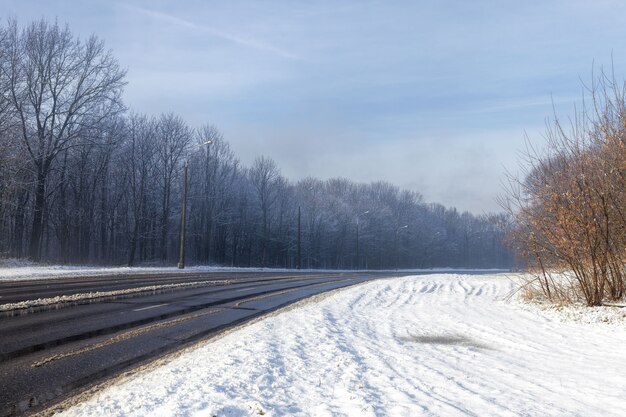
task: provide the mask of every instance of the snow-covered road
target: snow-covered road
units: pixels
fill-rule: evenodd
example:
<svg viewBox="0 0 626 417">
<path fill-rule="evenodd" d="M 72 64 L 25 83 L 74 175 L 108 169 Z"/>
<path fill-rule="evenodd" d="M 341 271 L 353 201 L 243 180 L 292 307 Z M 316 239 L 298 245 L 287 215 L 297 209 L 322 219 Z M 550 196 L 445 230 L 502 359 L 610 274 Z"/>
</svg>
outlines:
<svg viewBox="0 0 626 417">
<path fill-rule="evenodd" d="M 164 366 L 136 374 L 120 384 L 105 389 L 89 400 L 65 411 L 65 416 L 338 416 L 625 416 L 626 409 L 626 327 L 554 320 L 551 316 L 503 300 L 515 285 L 503 276 L 470 276 L 441 274 L 377 281 L 334 293 L 318 302 L 305 304 L 252 324 L 172 360 Z"/>
</svg>

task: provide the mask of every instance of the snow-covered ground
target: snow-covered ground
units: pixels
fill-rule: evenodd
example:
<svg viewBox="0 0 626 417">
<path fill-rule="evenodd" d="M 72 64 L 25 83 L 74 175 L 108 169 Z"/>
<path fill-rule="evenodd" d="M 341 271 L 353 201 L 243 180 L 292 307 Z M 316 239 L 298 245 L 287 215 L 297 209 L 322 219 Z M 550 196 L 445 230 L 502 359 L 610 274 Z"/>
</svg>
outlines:
<svg viewBox="0 0 626 417">
<path fill-rule="evenodd" d="M 160 367 L 138 373 L 64 412 L 65 416 L 345 416 L 623 416 L 626 409 L 626 327 L 623 322 L 610 325 L 584 323 L 567 319 L 558 320 L 536 308 L 523 308 L 514 301 L 503 301 L 516 284 L 502 275 L 486 276 L 445 275 L 441 274 L 382 280 L 340 291 L 256 322 L 173 359 Z"/>
<path fill-rule="evenodd" d="M 182 270 L 175 267 L 105 267 L 46 265 L 34 265 L 24 266 L 10 266 L 4 267 L 0 266 L 0 281 L 11 281 L 47 278 L 64 278 L 86 276 L 120 275 L 137 274 L 170 273 L 186 272 L 190 273 L 207 272 L 226 272 L 239 271 L 243 272 L 248 271 L 252 272 L 271 271 L 275 269 L 261 268 L 235 268 L 211 266 L 190 266 Z"/>
</svg>

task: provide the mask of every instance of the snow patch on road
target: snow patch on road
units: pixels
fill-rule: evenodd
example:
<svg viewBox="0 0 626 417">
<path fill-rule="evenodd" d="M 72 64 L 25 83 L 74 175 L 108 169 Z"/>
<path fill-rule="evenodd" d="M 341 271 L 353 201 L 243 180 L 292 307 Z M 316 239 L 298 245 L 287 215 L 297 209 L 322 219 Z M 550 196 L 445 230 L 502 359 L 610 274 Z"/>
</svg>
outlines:
<svg viewBox="0 0 626 417">
<path fill-rule="evenodd" d="M 222 285 L 230 284 L 232 281 L 224 280 L 207 280 L 203 281 L 198 281 L 182 283 L 155 285 L 118 290 L 81 293 L 29 300 L 13 303 L 0 304 L 0 311 L 8 311 L 60 304 L 80 302 L 102 298 L 131 296 L 138 293 L 151 292 L 160 292 L 174 289 L 191 288 L 212 285 Z"/>
<path fill-rule="evenodd" d="M 264 416 L 521 416 L 621 416 L 626 408 L 626 367 L 622 347 L 626 345 L 626 329 L 618 326 L 592 325 L 565 320 L 559 321 L 506 300 L 516 286 L 515 281 L 498 276 L 428 275 L 375 281 L 340 291 L 314 304 L 308 304 L 254 323 L 174 359 L 161 367 L 136 374 L 120 384 L 105 389 L 89 400 L 64 411 L 63 416 Z"/>
</svg>

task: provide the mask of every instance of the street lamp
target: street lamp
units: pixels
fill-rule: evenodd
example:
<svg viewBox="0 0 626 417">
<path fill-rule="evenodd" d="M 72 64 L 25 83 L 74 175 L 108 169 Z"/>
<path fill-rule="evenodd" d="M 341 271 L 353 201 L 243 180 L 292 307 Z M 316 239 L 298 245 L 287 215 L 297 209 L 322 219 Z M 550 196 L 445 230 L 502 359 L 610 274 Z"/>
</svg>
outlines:
<svg viewBox="0 0 626 417">
<path fill-rule="evenodd" d="M 356 216 L 356 268 L 354 269 L 360 269 L 360 248 L 359 229 L 359 221 L 360 217 L 369 213 L 371 211 L 367 210 L 366 211 Z"/>
<path fill-rule="evenodd" d="M 408 225 L 404 225 L 397 228 L 395 232 L 395 266 L 396 272 L 398 269 L 399 251 L 398 236 L 399 232 L 404 229 L 408 229 Z"/>
<path fill-rule="evenodd" d="M 179 239 L 179 254 L 178 269 L 185 269 L 185 244 L 186 214 L 187 198 L 188 176 L 188 160 L 186 160 L 184 166 L 183 183 L 182 200 L 181 219 Z M 205 145 L 209 145 L 214 142 L 211 140 L 209 140 L 199 145 L 198 144 L 198 148 Z"/>
</svg>

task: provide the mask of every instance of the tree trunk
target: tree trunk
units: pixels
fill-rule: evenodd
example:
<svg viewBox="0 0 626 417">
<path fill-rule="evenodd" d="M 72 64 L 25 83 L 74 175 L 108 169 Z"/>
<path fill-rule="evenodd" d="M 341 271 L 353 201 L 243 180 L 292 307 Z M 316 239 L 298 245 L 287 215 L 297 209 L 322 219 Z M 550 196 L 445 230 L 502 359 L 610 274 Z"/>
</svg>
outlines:
<svg viewBox="0 0 626 417">
<path fill-rule="evenodd" d="M 59 194 L 59 199 L 60 227 L 59 237 L 60 255 L 62 263 L 69 263 L 69 253 L 68 249 L 69 233 L 67 210 L 66 184 L 67 166 L 67 151 L 64 155 L 60 181 Z"/>
<path fill-rule="evenodd" d="M 24 191 L 23 196 L 18 197 L 19 202 L 17 208 L 15 216 L 15 227 L 12 241 L 11 242 L 11 249 L 12 255 L 18 258 L 22 256 L 23 247 L 24 227 L 25 207 L 28 201 L 29 196 L 28 192 Z"/>
<path fill-rule="evenodd" d="M 45 202 L 45 188 L 46 176 L 42 169 L 39 169 L 37 179 L 33 214 L 33 218 L 29 250 L 29 256 L 32 260 L 37 261 L 41 258 L 39 252 L 43 226 L 43 210 Z"/>
</svg>

